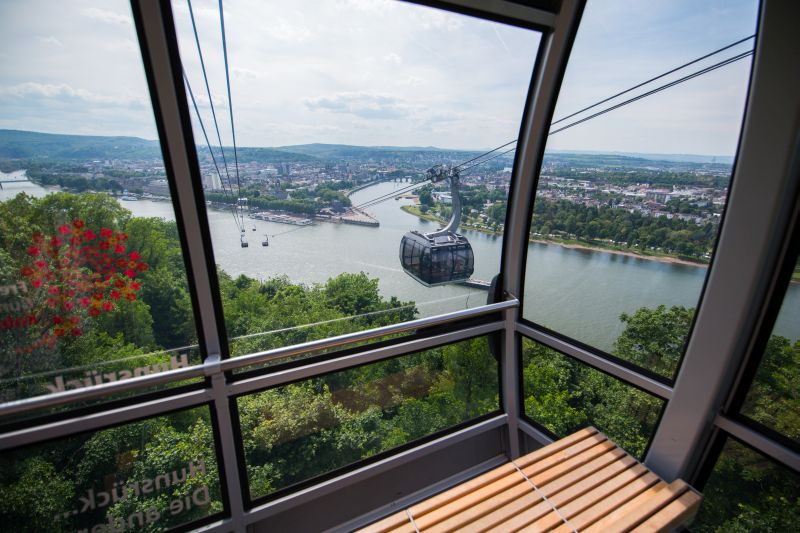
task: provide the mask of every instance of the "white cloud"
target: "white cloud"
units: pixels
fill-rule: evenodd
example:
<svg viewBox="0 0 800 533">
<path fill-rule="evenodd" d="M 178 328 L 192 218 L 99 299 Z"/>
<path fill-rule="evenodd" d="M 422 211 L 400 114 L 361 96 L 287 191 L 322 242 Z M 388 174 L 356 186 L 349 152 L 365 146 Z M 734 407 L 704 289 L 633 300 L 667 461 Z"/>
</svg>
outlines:
<svg viewBox="0 0 800 533">
<path fill-rule="evenodd" d="M 37 38 L 40 42 L 63 48 L 64 44 L 60 40 L 54 36 L 38 36 Z"/>
<path fill-rule="evenodd" d="M 282 41 L 298 43 L 302 42 L 311 37 L 312 33 L 306 26 L 291 23 L 281 16 L 275 21 L 267 24 L 265 28 L 266 33 L 273 38 Z"/>
<path fill-rule="evenodd" d="M 390 64 L 398 65 L 402 64 L 403 60 L 401 56 L 396 53 L 392 52 L 383 56 L 383 61 Z"/>
<path fill-rule="evenodd" d="M 0 86 L 0 99 L 28 99 L 49 100 L 55 102 L 71 102 L 80 101 L 97 105 L 128 107 L 141 107 L 147 104 L 148 100 L 142 96 L 125 95 L 116 96 L 96 94 L 81 88 L 75 88 L 67 84 L 45 84 L 34 82 L 26 82 L 8 86 Z"/>
<path fill-rule="evenodd" d="M 349 114 L 369 119 L 395 119 L 407 117 L 413 113 L 413 108 L 405 101 L 393 96 L 363 92 L 340 92 L 327 96 L 323 96 L 305 99 L 304 101 L 307 107 L 312 110 L 322 110 L 337 113 Z"/>
<path fill-rule="evenodd" d="M 97 20 L 108 23 L 127 25 L 131 25 L 132 23 L 130 16 L 116 12 L 93 7 L 83 10 L 83 14 L 88 17 Z"/>
</svg>

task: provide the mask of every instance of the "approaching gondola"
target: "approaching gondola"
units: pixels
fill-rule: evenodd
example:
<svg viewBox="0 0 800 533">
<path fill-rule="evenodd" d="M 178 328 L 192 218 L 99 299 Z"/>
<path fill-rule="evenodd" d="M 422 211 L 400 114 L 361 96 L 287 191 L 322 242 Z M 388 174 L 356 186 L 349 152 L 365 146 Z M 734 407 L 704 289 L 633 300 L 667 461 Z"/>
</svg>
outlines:
<svg viewBox="0 0 800 533">
<path fill-rule="evenodd" d="M 411 231 L 405 234 L 401 240 L 399 253 L 401 264 L 405 272 L 425 286 L 433 286 L 465 281 L 471 276 L 474 270 L 474 256 L 472 248 L 468 240 L 457 232 L 461 216 L 461 203 L 459 193 L 459 175 L 457 170 L 444 167 L 436 167 L 428 171 L 428 179 L 434 183 L 447 179 L 450 183 L 452 200 L 452 217 L 445 227 L 437 231 L 423 234 L 417 231 Z"/>
</svg>

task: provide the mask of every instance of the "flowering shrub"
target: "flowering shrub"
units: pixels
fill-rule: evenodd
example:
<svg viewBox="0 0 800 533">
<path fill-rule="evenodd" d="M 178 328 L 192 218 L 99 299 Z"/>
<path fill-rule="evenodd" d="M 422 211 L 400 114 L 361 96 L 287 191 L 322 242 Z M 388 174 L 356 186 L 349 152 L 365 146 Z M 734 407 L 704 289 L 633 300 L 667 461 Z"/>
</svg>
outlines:
<svg viewBox="0 0 800 533">
<path fill-rule="evenodd" d="M 29 351 L 43 345 L 53 346 L 59 337 L 70 336 L 78 337 L 83 334 L 82 325 L 88 317 L 96 317 L 116 309 L 118 300 L 135 300 L 141 287 L 140 282 L 135 280 L 138 274 L 147 270 L 148 266 L 137 251 L 127 249 L 127 234 L 102 227 L 98 233 L 85 227 L 84 221 L 78 219 L 57 228 L 57 235 L 48 236 L 35 232 L 27 252 L 31 262 L 20 270 L 33 288 L 43 294 L 46 312 L 36 318 L 36 322 L 42 323 L 46 329 L 41 339 L 24 350 Z"/>
</svg>

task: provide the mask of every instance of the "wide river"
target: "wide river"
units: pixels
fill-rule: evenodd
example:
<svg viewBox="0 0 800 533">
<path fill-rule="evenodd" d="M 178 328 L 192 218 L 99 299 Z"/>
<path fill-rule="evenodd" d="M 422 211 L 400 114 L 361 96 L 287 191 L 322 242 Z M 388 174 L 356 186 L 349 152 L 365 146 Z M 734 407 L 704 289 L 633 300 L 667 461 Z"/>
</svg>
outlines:
<svg viewBox="0 0 800 533">
<path fill-rule="evenodd" d="M 344 272 L 363 272 L 380 279 L 381 294 L 415 301 L 422 317 L 479 305 L 486 301 L 486 291 L 455 285 L 425 288 L 403 272 L 399 265 L 398 248 L 403 234 L 411 229 L 430 231 L 439 226 L 403 212 L 399 207 L 409 200 L 388 200 L 369 209 L 380 222 L 379 228 L 327 223 L 302 227 L 245 219 L 249 248 L 240 248 L 238 231 L 230 211 L 209 210 L 209 216 L 216 263 L 233 276 L 242 274 L 261 279 L 284 275 L 294 282 L 310 284 L 323 283 L 331 277 Z M 623 327 L 619 319 L 620 313 L 631 313 L 643 306 L 671 305 L 696 306 L 707 270 L 701 267 L 671 264 L 606 253 L 571 249 L 559 246 L 531 243 L 528 250 L 524 317 L 605 350 L 610 350 Z M 488 281 L 499 271 L 503 238 L 466 230 L 475 254 L 475 278 Z M 800 284 L 791 284 L 775 332 L 795 340 L 800 334 Z M 151 216 L 175 219 L 171 203 L 141 200 L 120 202 L 136 216 Z M 381 183 L 355 193 L 351 198 L 356 205 L 409 184 L 405 183 Z M 0 201 L 23 192 L 42 197 L 48 190 L 29 183 L 3 184 Z M 269 247 L 260 246 L 264 234 L 270 235 Z M 0 173 L 4 179 L 15 178 Z"/>
</svg>

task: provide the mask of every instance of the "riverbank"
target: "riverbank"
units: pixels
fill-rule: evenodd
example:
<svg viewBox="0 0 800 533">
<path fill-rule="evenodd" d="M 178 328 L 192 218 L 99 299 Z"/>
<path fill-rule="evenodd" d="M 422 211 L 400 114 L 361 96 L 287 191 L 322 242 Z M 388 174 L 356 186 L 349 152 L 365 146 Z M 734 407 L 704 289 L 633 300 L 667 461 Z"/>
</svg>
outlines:
<svg viewBox="0 0 800 533">
<path fill-rule="evenodd" d="M 664 263 L 696 267 L 707 268 L 707 264 L 667 255 L 651 254 L 647 254 L 587 244 L 576 241 L 571 241 L 555 239 L 529 238 L 529 242 L 540 244 L 560 246 L 564 248 L 606 253 L 651 261 L 656 261 Z M 422 213 L 417 206 L 401 206 L 402 210 L 419 218 L 433 222 L 444 224 L 444 220 L 436 216 L 429 213 Z M 501 235 L 501 232 L 481 228 L 467 224 L 461 224 L 462 228 L 492 235 Z"/>
</svg>

